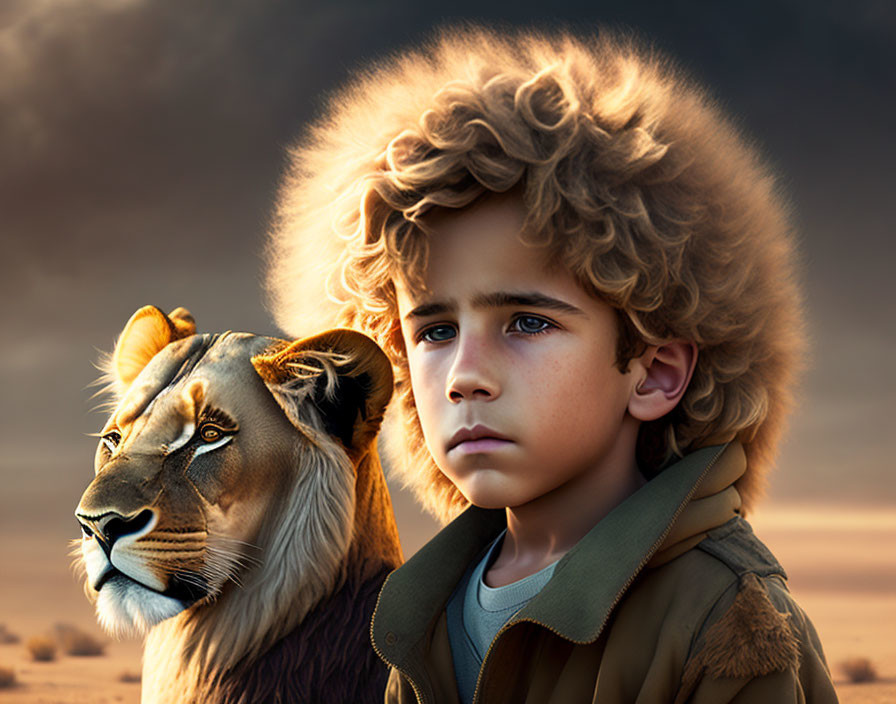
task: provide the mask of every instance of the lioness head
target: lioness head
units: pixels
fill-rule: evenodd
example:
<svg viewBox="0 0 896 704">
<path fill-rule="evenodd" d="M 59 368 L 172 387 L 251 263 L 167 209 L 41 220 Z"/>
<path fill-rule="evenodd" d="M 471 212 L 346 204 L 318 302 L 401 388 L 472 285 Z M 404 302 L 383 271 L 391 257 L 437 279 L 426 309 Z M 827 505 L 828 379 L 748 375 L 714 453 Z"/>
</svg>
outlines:
<svg viewBox="0 0 896 704">
<path fill-rule="evenodd" d="M 392 390 L 391 368 L 385 356 L 370 339 L 349 330 L 334 330 L 290 343 L 244 333 L 196 334 L 191 314 L 180 308 L 168 315 L 150 305 L 135 312 L 119 338 L 109 367 L 119 401 L 100 434 L 93 479 L 75 512 L 83 531 L 81 549 L 88 593 L 95 598 L 99 619 L 109 631 L 142 631 L 188 608 L 208 603 L 253 576 L 253 566 L 267 560 L 270 574 L 294 574 L 282 583 L 293 590 L 325 591 L 350 543 L 357 458 L 370 450 Z"/>
</svg>

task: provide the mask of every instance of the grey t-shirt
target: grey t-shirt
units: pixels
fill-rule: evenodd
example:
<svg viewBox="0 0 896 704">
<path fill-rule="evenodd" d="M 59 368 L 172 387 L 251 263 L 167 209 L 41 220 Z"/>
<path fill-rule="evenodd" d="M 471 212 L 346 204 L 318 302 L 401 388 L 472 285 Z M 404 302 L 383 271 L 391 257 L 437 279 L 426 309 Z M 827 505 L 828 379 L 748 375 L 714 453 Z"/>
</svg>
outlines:
<svg viewBox="0 0 896 704">
<path fill-rule="evenodd" d="M 446 607 L 448 633 L 460 700 L 469 704 L 472 700 L 482 662 L 494 637 L 504 624 L 538 593 L 550 579 L 553 574 L 556 562 L 521 580 L 502 587 L 492 588 L 484 583 L 483 576 L 496 557 L 504 537 L 506 530 L 489 546 L 483 558 L 469 568 L 452 595 Z"/>
</svg>

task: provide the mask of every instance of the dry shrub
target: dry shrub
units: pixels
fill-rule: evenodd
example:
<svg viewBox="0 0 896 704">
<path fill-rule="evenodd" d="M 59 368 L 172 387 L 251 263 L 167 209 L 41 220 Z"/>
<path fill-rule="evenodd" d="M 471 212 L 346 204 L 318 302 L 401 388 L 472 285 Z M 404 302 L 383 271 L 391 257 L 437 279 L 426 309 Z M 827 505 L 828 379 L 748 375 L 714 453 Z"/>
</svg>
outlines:
<svg viewBox="0 0 896 704">
<path fill-rule="evenodd" d="M 94 656 L 103 655 L 106 643 L 92 635 L 70 624 L 59 623 L 54 626 L 56 639 L 61 649 L 65 654 L 75 656 Z"/>
<path fill-rule="evenodd" d="M 125 670 L 120 673 L 118 679 L 120 682 L 127 683 L 139 683 L 141 680 L 141 674 L 129 670 Z"/>
<path fill-rule="evenodd" d="M 840 663 L 840 669 L 851 683 L 858 683 L 873 682 L 877 680 L 878 676 L 876 669 L 872 662 L 867 657 L 852 657 Z"/>
<path fill-rule="evenodd" d="M 16 634 L 12 633 L 8 631 L 5 624 L 0 624 L 0 644 L 14 644 L 20 642 L 20 637 Z"/>
<path fill-rule="evenodd" d="M 16 677 L 15 672 L 11 667 L 0 666 L 0 689 L 12 687 L 16 682 Z"/>
<path fill-rule="evenodd" d="M 56 655 L 56 644 L 54 639 L 50 637 L 38 635 L 30 638 L 26 641 L 25 646 L 26 650 L 33 660 L 43 662 L 55 660 Z"/>
</svg>

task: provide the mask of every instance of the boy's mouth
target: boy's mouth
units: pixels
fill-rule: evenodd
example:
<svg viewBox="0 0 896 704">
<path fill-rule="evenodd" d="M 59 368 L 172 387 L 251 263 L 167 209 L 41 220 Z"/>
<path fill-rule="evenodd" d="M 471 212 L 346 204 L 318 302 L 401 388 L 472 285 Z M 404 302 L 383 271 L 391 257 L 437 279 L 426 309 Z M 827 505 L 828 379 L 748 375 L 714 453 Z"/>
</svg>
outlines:
<svg viewBox="0 0 896 704">
<path fill-rule="evenodd" d="M 509 438 L 483 425 L 476 425 L 471 428 L 464 428 L 455 433 L 448 442 L 446 452 L 459 449 L 469 452 L 485 451 L 495 449 L 511 442 Z"/>
</svg>

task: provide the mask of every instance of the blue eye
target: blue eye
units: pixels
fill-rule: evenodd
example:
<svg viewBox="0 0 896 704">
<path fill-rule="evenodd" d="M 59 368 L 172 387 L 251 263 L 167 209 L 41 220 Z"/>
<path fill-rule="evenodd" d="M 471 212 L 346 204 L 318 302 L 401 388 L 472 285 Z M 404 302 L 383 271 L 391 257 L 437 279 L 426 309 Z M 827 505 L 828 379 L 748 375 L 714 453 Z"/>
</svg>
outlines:
<svg viewBox="0 0 896 704">
<path fill-rule="evenodd" d="M 539 334 L 544 332 L 551 328 L 556 327 L 553 323 L 541 317 L 529 315 L 523 315 L 514 319 L 511 326 L 514 331 L 529 335 Z"/>
<path fill-rule="evenodd" d="M 438 343 L 447 341 L 452 339 L 457 335 L 452 325 L 435 325 L 425 329 L 418 335 L 418 341 L 433 343 Z"/>
</svg>

